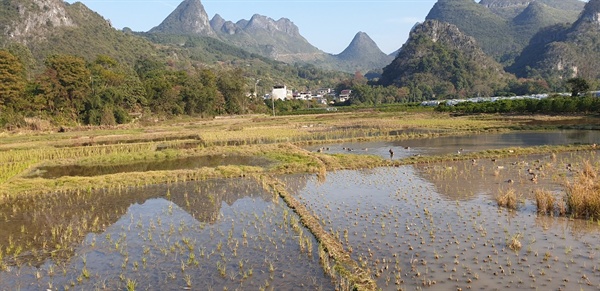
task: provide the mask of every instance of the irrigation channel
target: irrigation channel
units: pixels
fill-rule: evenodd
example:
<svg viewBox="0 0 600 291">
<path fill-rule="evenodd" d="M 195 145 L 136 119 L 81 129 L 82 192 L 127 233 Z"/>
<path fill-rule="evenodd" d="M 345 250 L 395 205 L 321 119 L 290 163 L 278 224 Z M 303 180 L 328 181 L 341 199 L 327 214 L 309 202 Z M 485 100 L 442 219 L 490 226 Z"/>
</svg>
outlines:
<svg viewBox="0 0 600 291">
<path fill-rule="evenodd" d="M 486 290 L 515 289 L 594 290 L 600 288 L 600 222 L 537 214 L 532 193 L 537 189 L 545 189 L 560 196 L 566 183 L 588 162 L 600 169 L 600 159 L 597 150 L 534 155 L 495 159 L 457 161 L 384 168 L 330 172 L 325 179 L 312 175 L 293 175 L 276 177 L 287 192 L 317 218 L 317 223 L 331 236 L 337 239 L 359 268 L 369 273 L 379 289 Z M 55 193 L 42 196 L 15 198 L 0 207 L 0 290 L 92 290 L 96 289 L 161 290 L 330 290 L 348 287 L 348 283 L 324 271 L 332 267 L 317 240 L 303 224 L 301 217 L 259 180 L 250 178 L 235 178 L 75 193 Z M 332 153 L 373 154 L 389 158 L 389 148 L 396 150 L 393 159 L 422 155 L 478 151 L 483 149 L 550 144 L 594 143 L 600 141 L 598 131 L 549 131 L 545 132 L 449 137 L 391 142 L 349 143 L 314 146 L 308 150 L 325 149 Z M 494 195 L 511 188 L 519 194 L 519 208 L 513 211 L 498 207 Z M 520 247 L 510 247 L 516 239 Z"/>
</svg>

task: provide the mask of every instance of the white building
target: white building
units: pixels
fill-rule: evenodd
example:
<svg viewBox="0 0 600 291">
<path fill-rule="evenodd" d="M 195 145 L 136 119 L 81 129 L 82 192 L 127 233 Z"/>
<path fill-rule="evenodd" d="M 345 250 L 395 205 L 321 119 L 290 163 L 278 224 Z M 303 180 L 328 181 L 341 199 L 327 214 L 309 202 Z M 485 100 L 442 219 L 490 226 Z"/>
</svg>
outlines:
<svg viewBox="0 0 600 291">
<path fill-rule="evenodd" d="M 284 85 L 277 85 L 272 88 L 271 98 L 272 98 L 276 100 L 285 100 L 287 97 L 288 99 L 288 94 L 291 95 L 291 92 L 288 91 L 286 86 Z"/>
</svg>

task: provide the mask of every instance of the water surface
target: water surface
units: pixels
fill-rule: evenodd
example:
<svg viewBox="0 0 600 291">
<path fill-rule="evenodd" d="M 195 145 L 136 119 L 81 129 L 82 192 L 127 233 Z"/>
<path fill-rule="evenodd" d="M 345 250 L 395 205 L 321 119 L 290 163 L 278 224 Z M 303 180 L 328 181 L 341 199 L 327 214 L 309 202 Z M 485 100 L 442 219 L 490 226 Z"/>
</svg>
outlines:
<svg viewBox="0 0 600 291">
<path fill-rule="evenodd" d="M 352 253 L 353 258 L 370 270 L 383 290 L 431 288 L 435 290 L 517 290 L 530 289 L 563 290 L 596 289 L 600 287 L 600 265 L 597 257 L 600 225 L 595 222 L 537 215 L 529 195 L 523 195 L 523 203 L 517 211 L 509 211 L 496 205 L 493 195 L 501 188 L 512 187 L 525 194 L 537 187 L 560 188 L 554 179 L 541 180 L 536 184 L 528 180 L 507 185 L 493 174 L 495 170 L 486 166 L 485 170 L 468 164 L 461 170 L 454 168 L 463 166 L 450 163 L 436 165 L 442 173 L 420 167 L 409 166 L 329 173 L 325 182 L 311 176 L 301 184 L 296 183 L 292 190 L 320 219 L 324 227 L 338 237 Z M 555 158 L 558 164 L 571 160 L 574 167 L 579 167 L 579 157 L 560 156 Z M 537 160 L 541 162 L 552 161 L 553 157 L 533 157 L 520 162 L 534 164 Z M 512 251 L 509 243 L 515 237 L 522 246 Z M 555 172 L 545 169 L 549 174 Z"/>
<path fill-rule="evenodd" d="M 272 163 L 269 159 L 258 157 L 238 156 L 212 155 L 210 156 L 192 157 L 146 162 L 138 162 L 130 164 L 120 165 L 107 165 L 85 166 L 76 165 L 60 166 L 48 166 L 36 168 L 27 175 L 27 177 L 34 178 L 39 177 L 49 179 L 54 179 L 66 176 L 80 176 L 89 177 L 103 175 L 132 172 L 163 171 L 189 169 L 196 169 L 204 167 L 214 167 L 230 165 L 236 165 L 257 166 L 266 167 Z"/>
<path fill-rule="evenodd" d="M 307 150 L 316 151 L 320 148 L 325 148 L 324 153 L 344 153 L 377 155 L 386 158 L 390 158 L 389 149 L 394 150 L 394 159 L 409 157 L 415 155 L 435 155 L 472 152 L 513 147 L 527 147 L 547 145 L 591 144 L 600 142 L 600 131 L 584 130 L 559 130 L 555 131 L 546 131 L 516 132 L 493 134 L 483 134 L 460 136 L 448 136 L 398 141 L 378 142 L 354 142 L 306 146 Z"/>
<path fill-rule="evenodd" d="M 259 183 L 246 179 L 230 179 L 147 187 L 138 189 L 107 190 L 100 193 L 63 194 L 31 200 L 14 200 L 7 206 L 0 207 L 0 245 L 4 251 L 0 274 L 0 290 L 33 290 L 60 289 L 93 290 L 97 289 L 124 290 L 128 283 L 135 282 L 138 290 L 221 290 L 225 289 L 330 290 L 334 288 L 331 279 L 325 276 L 319 263 L 316 240 L 299 222 L 299 218 L 278 198 L 265 191 Z"/>
</svg>

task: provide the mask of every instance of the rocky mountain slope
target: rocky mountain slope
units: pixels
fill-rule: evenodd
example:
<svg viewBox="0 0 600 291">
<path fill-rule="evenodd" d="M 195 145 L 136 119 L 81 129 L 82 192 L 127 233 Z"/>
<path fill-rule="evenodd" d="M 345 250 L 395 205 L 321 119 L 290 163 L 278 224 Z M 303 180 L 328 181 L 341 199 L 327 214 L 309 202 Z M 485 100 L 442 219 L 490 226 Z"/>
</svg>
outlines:
<svg viewBox="0 0 600 291">
<path fill-rule="evenodd" d="M 578 20 L 571 25 L 558 25 L 544 29 L 535 36 L 514 64 L 508 69 L 521 77 L 532 76 L 539 76 L 551 79 L 564 79 L 578 76 L 590 79 L 600 78 L 600 73 L 597 69 L 600 64 L 600 0 L 590 0 L 585 6 L 584 10 Z"/>
<path fill-rule="evenodd" d="M 541 28 L 556 24 L 575 21 L 582 8 L 584 3 L 578 0 L 483 0 L 479 3 L 469 0 L 438 0 L 426 18 L 450 23 L 455 25 L 466 34 L 475 37 L 485 52 L 505 64 L 511 64 L 515 58 Z"/>
<path fill-rule="evenodd" d="M 510 76 L 504 72 L 503 67 L 483 52 L 475 39 L 461 32 L 457 26 L 435 20 L 428 20 L 414 29 L 411 33 L 409 38 L 395 59 L 389 66 L 385 67 L 380 81 L 380 85 L 393 85 L 412 88 L 411 90 L 419 90 L 430 98 L 435 98 L 435 95 L 453 95 L 457 97 L 468 95 L 472 96 L 485 95 L 489 96 L 496 90 L 505 86 Z"/>
<path fill-rule="evenodd" d="M 132 64 L 140 54 L 157 54 L 157 49 L 153 44 L 146 40 L 112 28 L 111 23 L 79 2 L 73 4 L 69 4 L 60 0 L 8 0 L 0 2 L 0 22 L 2 29 L 0 36 L 0 45 L 10 48 L 33 67 L 39 67 L 46 56 L 53 54 L 72 54 L 92 59 L 99 55 L 108 55 L 122 62 Z M 170 52 L 164 51 L 165 56 Z"/>
<path fill-rule="evenodd" d="M 190 34 L 194 34 L 206 36 L 217 36 L 211 28 L 208 16 L 201 2 L 199 1 L 183 1 L 171 14 L 166 17 L 160 25 L 151 29 L 150 32 L 157 33 L 169 33 Z"/>
</svg>

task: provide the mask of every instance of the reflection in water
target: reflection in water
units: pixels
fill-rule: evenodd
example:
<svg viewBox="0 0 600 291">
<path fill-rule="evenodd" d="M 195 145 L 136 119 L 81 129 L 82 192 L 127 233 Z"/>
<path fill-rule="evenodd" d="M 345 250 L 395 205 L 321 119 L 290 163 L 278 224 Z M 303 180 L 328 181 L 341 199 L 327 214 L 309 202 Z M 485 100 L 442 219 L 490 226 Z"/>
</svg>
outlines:
<svg viewBox="0 0 600 291">
<path fill-rule="evenodd" d="M 462 136 L 449 136 L 388 142 L 355 142 L 336 144 L 329 144 L 305 147 L 308 150 L 315 151 L 322 147 L 330 149 L 325 153 L 340 153 L 363 154 L 377 155 L 386 158 L 390 158 L 389 151 L 390 148 L 394 150 L 394 159 L 399 159 L 409 157 L 417 154 L 422 155 L 434 155 L 458 153 L 459 151 L 463 153 L 505 148 L 510 147 L 526 147 L 546 145 L 589 144 L 600 143 L 600 131 L 572 130 L 562 130 L 558 131 L 528 132 L 516 132 L 496 134 L 485 134 Z"/>
<path fill-rule="evenodd" d="M 524 207 L 512 212 L 497 207 L 493 199 L 477 190 L 467 201 L 439 194 L 440 187 L 433 184 L 421 170 L 411 166 L 394 168 L 382 168 L 369 171 L 340 171 L 328 174 L 326 183 L 321 183 L 314 177 L 310 178 L 305 188 L 296 195 L 313 212 L 319 217 L 325 229 L 330 229 L 352 252 L 352 257 L 370 270 L 377 280 L 378 287 L 384 290 L 410 289 L 430 287 L 436 290 L 468 289 L 479 290 L 507 289 L 512 290 L 534 289 L 538 288 L 571 290 L 583 288 L 597 288 L 600 284 L 600 274 L 596 257 L 597 243 L 600 238 L 600 225 L 580 220 L 538 217 L 530 199 L 526 199 Z M 518 238 L 522 248 L 512 251 L 508 243 L 512 237 Z M 453 179 L 462 176 L 460 172 L 447 175 Z M 472 174 L 474 179 L 481 176 L 477 170 Z"/>
<path fill-rule="evenodd" d="M 41 290 L 49 286 L 90 290 L 98 288 L 124 289 L 128 281 L 136 281 L 138 289 L 180 289 L 183 285 L 195 289 L 230 289 L 243 288 L 258 289 L 267 285 L 277 289 L 332 289 L 331 280 L 325 277 L 318 263 L 317 244 L 312 235 L 299 224 L 299 218 L 285 207 L 284 203 L 264 190 L 261 184 L 249 179 L 229 179 L 155 186 L 136 189 L 111 190 L 81 194 L 59 194 L 13 201 L 0 207 L 0 249 L 4 250 L 0 268 L 0 290 L 17 289 Z"/>
<path fill-rule="evenodd" d="M 47 256 L 70 257 L 70 244 L 79 243 L 84 235 L 89 232 L 99 232 L 113 223 L 126 213 L 130 205 L 142 203 L 148 199 L 157 198 L 167 198 L 186 210 L 199 221 L 211 223 L 217 220 L 222 201 L 229 205 L 242 197 L 257 197 L 264 200 L 272 199 L 271 195 L 267 193 L 254 181 L 247 179 L 217 179 L 196 183 L 192 182 L 169 185 L 162 185 L 150 186 L 138 189 L 120 189 L 102 190 L 94 192 L 56 193 L 43 196 L 37 196 L 15 198 L 0 205 L 0 240 L 0 246 L 9 246 L 19 242 L 29 244 L 32 250 L 24 249 L 22 251 L 38 252 L 39 260 L 44 260 Z"/>
<path fill-rule="evenodd" d="M 54 179 L 65 176 L 83 176 L 87 177 L 111 174 L 133 172 L 160 171 L 187 169 L 195 169 L 205 167 L 214 167 L 228 165 L 240 165 L 257 166 L 266 167 L 272 162 L 265 158 L 258 157 L 236 156 L 212 155 L 211 156 L 191 157 L 177 159 L 137 163 L 122 165 L 109 165 L 87 166 L 70 165 L 66 166 L 57 166 L 43 167 L 33 170 L 27 177 L 33 178 L 40 177 L 48 179 Z"/>
</svg>

